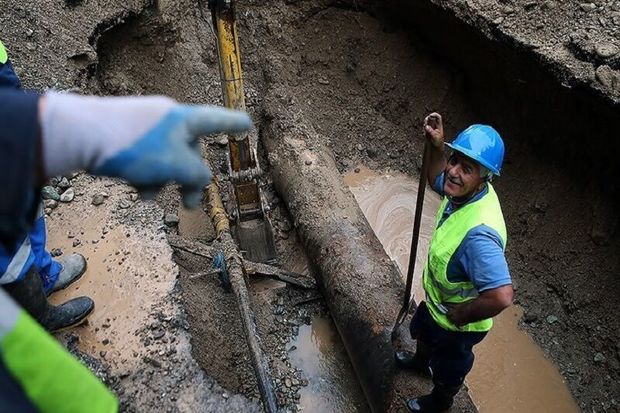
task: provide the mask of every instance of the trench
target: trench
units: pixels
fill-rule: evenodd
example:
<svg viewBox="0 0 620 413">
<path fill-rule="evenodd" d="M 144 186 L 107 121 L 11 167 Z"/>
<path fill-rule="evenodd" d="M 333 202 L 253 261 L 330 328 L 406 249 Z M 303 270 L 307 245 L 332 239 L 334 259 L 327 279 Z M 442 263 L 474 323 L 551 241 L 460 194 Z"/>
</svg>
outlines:
<svg viewBox="0 0 620 413">
<path fill-rule="evenodd" d="M 620 288 L 615 185 L 607 184 L 617 173 L 618 142 L 608 138 L 603 152 L 596 137 L 614 137 L 619 125 L 618 109 L 584 90 L 568 89 L 526 51 L 491 41 L 446 10 L 427 2 L 391 2 L 385 7 L 362 10 L 324 6 L 320 1 L 267 5 L 251 2 L 238 6 L 250 111 L 260 129 L 265 120 L 261 118 L 261 94 L 277 81 L 287 90 L 289 103 L 301 111 L 333 151 L 342 175 L 359 165 L 367 165 L 350 183 L 359 203 L 390 256 L 399 263 L 409 254 L 406 225 L 389 225 L 411 216 L 413 179 L 417 176 L 422 144 L 414 136 L 424 115 L 434 109 L 444 113 L 448 137 L 473 121 L 494 124 L 507 142 L 505 169 L 496 186 L 502 200 L 510 238 L 507 254 L 515 285 L 518 306 L 502 314 L 493 334 L 477 350 L 478 362 L 468 381 L 472 397 L 480 411 L 615 411 L 620 394 L 616 384 L 620 378 L 620 322 L 614 317 Z M 350 365 L 343 346 L 331 326 L 326 302 L 284 284 L 262 279 L 250 279 L 252 299 L 277 384 L 279 404 L 293 411 L 361 411 L 368 410 Z M 218 83 L 212 41 L 197 13 L 190 22 L 202 46 L 185 40 L 181 26 L 150 11 L 103 35 L 99 45 L 100 65 L 92 81 L 98 89 L 108 93 L 165 93 L 181 100 L 218 102 Z M 183 298 L 192 334 L 193 354 L 203 369 L 228 391 L 258 401 L 258 393 L 232 298 L 222 291 L 217 279 L 191 278 L 211 265 L 209 261 L 177 252 Z M 276 230 L 279 265 L 301 273 L 313 274 L 295 230 L 295 217 L 290 216 L 277 193 L 268 185 L 267 196 Z M 158 202 L 180 216 L 179 235 L 211 244 L 214 237 L 203 212 L 181 210 L 172 194 Z M 387 197 L 362 178 L 387 171 L 400 183 Z M 217 172 L 225 171 L 224 151 L 213 138 L 206 140 L 206 153 Z M 270 74 L 264 56 L 271 58 L 278 75 Z M 396 205 L 407 205 L 392 216 L 384 212 Z M 269 171 L 266 153 L 262 153 L 264 167 Z M 432 31 L 430 20 L 443 28 Z M 395 15 L 393 6 L 408 11 Z"/>
</svg>

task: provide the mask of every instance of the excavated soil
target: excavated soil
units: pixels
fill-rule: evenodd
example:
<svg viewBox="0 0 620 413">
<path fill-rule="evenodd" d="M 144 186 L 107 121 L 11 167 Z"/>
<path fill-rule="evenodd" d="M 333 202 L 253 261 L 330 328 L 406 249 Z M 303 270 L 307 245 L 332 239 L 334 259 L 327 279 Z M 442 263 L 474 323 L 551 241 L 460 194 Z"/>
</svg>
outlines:
<svg viewBox="0 0 620 413">
<path fill-rule="evenodd" d="M 506 140 L 506 165 L 497 184 L 509 230 L 508 258 L 517 291 L 517 302 L 525 309 L 521 324 L 558 367 L 582 411 L 620 411 L 620 322 L 617 318 L 620 264 L 616 204 L 618 105 L 618 2 L 601 0 L 590 3 L 543 1 L 344 1 L 312 0 L 259 2 L 239 1 L 238 14 L 248 108 L 261 133 L 261 92 L 277 82 L 288 90 L 281 102 L 302 111 L 334 151 L 342 173 L 360 163 L 378 171 L 389 169 L 417 176 L 421 151 L 419 128 L 423 116 L 433 109 L 444 113 L 449 137 L 473 121 L 495 124 Z M 100 218 L 87 200 L 103 189 L 116 199 L 131 194 L 124 185 L 105 186 L 86 177 L 77 177 L 78 200 L 51 212 L 51 247 L 82 251 L 99 263 L 100 279 L 123 292 L 115 277 L 106 278 L 107 254 L 117 250 L 141 251 L 149 249 L 165 263 L 158 267 L 167 283 L 161 290 L 147 274 L 131 288 L 159 291 L 148 305 L 118 304 L 116 321 L 98 307 L 91 324 L 76 331 L 80 343 L 67 339 L 110 375 L 113 389 L 121 396 L 126 410 L 143 411 L 157 405 L 173 411 L 256 409 L 257 391 L 232 296 L 224 293 L 215 277 L 193 277 L 209 268 L 209 260 L 177 251 L 173 257 L 179 263 L 180 291 L 173 293 L 176 270 L 164 239 L 160 239 L 162 213 L 176 213 L 181 220 L 169 230 L 188 238 L 209 242 L 214 238 L 201 213 L 181 210 L 175 188 L 167 188 L 158 199 L 158 205 L 138 203 L 116 217 L 117 203 L 109 201 L 97 208 L 107 211 Z M 52 87 L 84 93 L 111 94 L 166 94 L 186 102 L 219 104 L 221 100 L 213 35 L 209 29 L 210 14 L 191 1 L 41 1 L 37 4 L 1 0 L 0 34 L 26 87 L 42 90 Z M 294 410 L 306 379 L 291 362 L 288 345 L 300 326 L 327 312 L 321 300 L 294 305 L 316 293 L 251 280 L 252 300 L 277 383 L 279 402 Z M 195 367 L 188 376 L 165 382 L 178 365 L 173 358 L 159 361 L 146 349 L 133 356 L 134 339 L 126 339 L 127 332 L 142 331 L 144 339 L 165 326 L 166 335 L 183 337 L 182 326 L 187 316 L 192 345 L 179 346 L 181 359 L 193 366 L 196 361 L 208 377 Z M 277 196 L 266 186 L 279 241 L 280 264 L 300 273 L 305 269 L 291 220 Z M 160 388 L 153 376 L 172 389 L 190 386 L 206 391 L 180 400 L 155 396 Z M 216 172 L 227 171 L 216 137 L 204 141 Z M 88 247 L 73 247 L 66 237 L 71 225 L 87 233 Z M 139 277 L 150 253 L 128 266 L 125 274 Z M 113 228 L 124 233 L 126 224 L 136 244 L 119 241 Z M 118 367 L 135 358 L 146 366 L 121 372 Z M 98 301 L 107 302 L 121 294 L 110 289 L 99 292 Z M 113 232 L 104 240 L 92 245 L 106 225 Z M 116 326 L 103 345 L 103 324 Z M 142 214 L 141 204 L 157 210 Z M 108 349 L 117 340 L 128 345 Z"/>
</svg>

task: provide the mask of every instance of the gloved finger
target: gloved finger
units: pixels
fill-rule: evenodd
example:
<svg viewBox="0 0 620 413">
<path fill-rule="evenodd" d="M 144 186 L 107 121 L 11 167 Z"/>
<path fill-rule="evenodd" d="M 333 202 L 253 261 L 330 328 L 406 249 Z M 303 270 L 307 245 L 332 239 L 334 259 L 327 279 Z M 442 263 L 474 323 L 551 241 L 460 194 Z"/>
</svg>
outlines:
<svg viewBox="0 0 620 413">
<path fill-rule="evenodd" d="M 188 207 L 195 207 L 200 203 L 203 188 L 209 184 L 212 178 L 212 174 L 210 170 L 204 163 L 202 159 L 198 154 L 187 149 L 185 156 L 183 156 L 183 162 L 177 164 L 174 175 L 174 179 L 181 187 L 184 203 Z"/>
<path fill-rule="evenodd" d="M 239 133 L 249 130 L 252 126 L 252 121 L 247 113 L 214 106 L 196 106 L 191 108 L 190 113 L 186 120 L 191 139 L 199 135 L 218 133 Z"/>
</svg>

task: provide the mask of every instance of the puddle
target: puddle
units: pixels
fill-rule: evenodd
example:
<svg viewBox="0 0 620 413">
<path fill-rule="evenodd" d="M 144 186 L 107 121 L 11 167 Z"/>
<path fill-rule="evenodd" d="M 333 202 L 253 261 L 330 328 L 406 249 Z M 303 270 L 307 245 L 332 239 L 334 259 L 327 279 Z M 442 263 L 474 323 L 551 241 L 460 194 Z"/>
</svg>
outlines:
<svg viewBox="0 0 620 413">
<path fill-rule="evenodd" d="M 299 335 L 287 345 L 297 347 L 290 352 L 291 363 L 302 370 L 308 382 L 308 386 L 301 388 L 299 405 L 304 411 L 319 413 L 341 412 L 341 413 L 369 411 L 361 389 L 357 382 L 343 344 L 331 319 L 327 318 L 316 317 L 312 319 L 311 325 L 303 325 L 299 327 Z"/>
<path fill-rule="evenodd" d="M 523 313 L 520 307 L 514 305 L 496 318 L 494 327 L 484 341 L 475 348 L 476 363 L 467 380 L 472 398 L 481 412 L 539 412 L 558 413 L 579 412 L 578 408 L 561 376 L 555 367 L 544 355 L 540 349 L 527 334 L 519 329 L 517 323 Z M 388 174 L 380 175 L 364 167 L 359 167 L 359 172 L 350 172 L 344 177 L 370 224 L 390 257 L 396 261 L 402 274 L 406 275 L 418 182 L 414 179 L 402 174 Z M 414 282 L 414 293 L 418 302 L 423 295 L 421 283 L 421 274 L 428 248 L 428 243 L 432 234 L 434 215 L 439 205 L 440 198 L 427 187 L 423 213 L 420 244 L 422 250 L 418 252 Z"/>
<path fill-rule="evenodd" d="M 344 176 L 344 181 L 349 186 L 368 221 L 390 257 L 397 263 L 402 274 L 406 274 L 409 262 L 409 256 L 418 184 L 417 181 L 401 174 L 391 174 L 379 175 L 363 166 L 358 166 L 359 172 L 352 172 Z M 420 249 L 417 255 L 414 275 L 413 294 L 417 297 L 424 297 L 421 280 L 423 267 L 428 251 L 428 246 L 432 233 L 435 211 L 439 208 L 440 200 L 439 195 L 426 188 L 419 245 Z"/>
<path fill-rule="evenodd" d="M 139 336 L 135 334 L 136 329 L 146 324 L 153 305 L 170 293 L 175 279 L 170 253 L 165 253 L 167 245 L 161 234 L 144 241 L 143 235 L 122 224 L 109 224 L 109 216 L 101 209 L 90 210 L 87 215 L 75 200 L 71 208 L 63 208 L 63 214 L 56 213 L 47 220 L 49 232 L 48 244 L 49 248 L 61 248 L 66 255 L 77 251 L 86 257 L 88 265 L 85 275 L 66 289 L 53 294 L 49 300 L 55 305 L 77 296 L 86 295 L 95 300 L 95 309 L 88 318 L 88 323 L 71 330 L 80 337 L 78 347 L 81 351 L 97 356 L 106 352 L 106 360 L 113 369 L 124 370 L 136 367 L 141 361 L 132 354 L 146 351 Z M 74 234 L 69 237 L 68 232 Z"/>
</svg>

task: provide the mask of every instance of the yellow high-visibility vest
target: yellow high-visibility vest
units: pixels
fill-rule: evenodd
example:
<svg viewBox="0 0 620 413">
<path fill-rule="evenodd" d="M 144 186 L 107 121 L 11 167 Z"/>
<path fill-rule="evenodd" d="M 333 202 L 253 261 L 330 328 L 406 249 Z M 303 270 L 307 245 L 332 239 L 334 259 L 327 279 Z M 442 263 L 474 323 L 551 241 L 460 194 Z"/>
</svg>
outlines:
<svg viewBox="0 0 620 413">
<path fill-rule="evenodd" d="M 438 227 L 439 223 L 448 204 L 448 198 L 444 197 L 437 214 L 435 222 L 435 230 L 432 237 L 426 266 L 423 275 L 423 283 L 426 296 L 427 306 L 434 320 L 443 328 L 450 331 L 483 332 L 490 330 L 492 326 L 491 318 L 467 324 L 459 328 L 450 321 L 446 315 L 447 309 L 446 304 L 461 304 L 472 300 L 478 297 L 478 292 L 471 281 L 453 282 L 448 280 L 447 268 L 451 258 L 469 231 L 475 227 L 483 224 L 497 231 L 502 240 L 504 250 L 507 242 L 507 235 L 505 223 L 497 195 L 490 183 L 488 183 L 488 192 L 478 200 L 462 207 L 453 213 Z"/>
<path fill-rule="evenodd" d="M 8 55 L 6 50 L 1 40 L 0 42 L 0 64 L 5 64 L 8 60 Z"/>
</svg>

